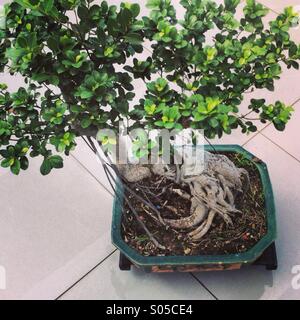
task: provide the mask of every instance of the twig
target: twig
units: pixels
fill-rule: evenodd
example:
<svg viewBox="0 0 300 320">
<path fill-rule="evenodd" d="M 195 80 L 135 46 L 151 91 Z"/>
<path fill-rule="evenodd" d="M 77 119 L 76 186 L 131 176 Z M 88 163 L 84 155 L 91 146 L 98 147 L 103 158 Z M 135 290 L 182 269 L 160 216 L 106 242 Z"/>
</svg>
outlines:
<svg viewBox="0 0 300 320">
<path fill-rule="evenodd" d="M 204 136 L 205 139 L 216 154 L 220 154 L 219 153 L 211 143 L 209 140 L 210 139 L 206 139 L 208 138 Z"/>
</svg>

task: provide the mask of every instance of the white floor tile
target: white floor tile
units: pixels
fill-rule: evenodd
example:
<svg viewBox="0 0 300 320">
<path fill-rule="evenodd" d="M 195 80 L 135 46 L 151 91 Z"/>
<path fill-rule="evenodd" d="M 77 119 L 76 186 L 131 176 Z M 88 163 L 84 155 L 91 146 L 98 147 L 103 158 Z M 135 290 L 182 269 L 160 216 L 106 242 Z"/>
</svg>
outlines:
<svg viewBox="0 0 300 320">
<path fill-rule="evenodd" d="M 294 276 L 291 272 L 294 265 L 300 265 L 300 253 L 299 249 L 300 237 L 300 218 L 299 214 L 300 208 L 300 188 L 299 184 L 300 168 L 300 164 L 261 135 L 259 135 L 245 146 L 248 150 L 260 158 L 268 164 L 275 196 L 277 212 L 277 216 L 279 235 L 276 243 L 277 247 L 279 263 L 279 269 L 273 272 L 267 271 L 262 267 L 250 267 L 246 269 L 238 271 L 234 271 L 207 273 L 200 273 L 196 274 L 199 279 L 220 299 L 293 299 L 295 298 L 300 299 L 300 291 L 294 290 L 291 283 Z"/>
<path fill-rule="evenodd" d="M 170 273 L 158 274 L 153 274 L 145 273 L 139 270 L 135 269 L 131 271 L 120 271 L 118 267 L 118 262 L 119 254 L 117 252 L 108 259 L 96 269 L 88 275 L 60 299 L 64 300 L 100 300 L 104 299 L 119 300 L 127 300 L 132 299 L 143 300 L 150 299 L 148 300 L 174 299 L 193 300 L 197 299 L 202 300 L 210 300 L 214 298 L 189 274 L 174 274 Z"/>
<path fill-rule="evenodd" d="M 39 174 L 39 160 L 33 160 L 29 170 L 17 177 L 2 169 L 0 190 L 1 198 L 1 206 L 0 223 L 1 227 L 0 240 L 0 265 L 6 268 L 7 280 L 7 289 L 0 291 L 0 299 L 20 299 L 28 295 L 32 298 L 54 298 L 75 282 L 81 276 L 113 250 L 110 240 L 110 231 L 112 204 L 112 197 L 84 170 L 72 158 L 65 160 L 65 168 L 54 172 L 45 178 Z M 46 279 L 51 279 L 51 285 L 42 285 L 50 282 Z"/>
</svg>

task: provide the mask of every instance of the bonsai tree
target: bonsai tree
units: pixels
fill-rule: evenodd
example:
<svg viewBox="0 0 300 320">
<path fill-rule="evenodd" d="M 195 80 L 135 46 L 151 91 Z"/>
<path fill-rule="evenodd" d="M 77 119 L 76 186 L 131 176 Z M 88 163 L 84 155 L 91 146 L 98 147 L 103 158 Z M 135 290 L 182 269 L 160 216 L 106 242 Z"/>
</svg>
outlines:
<svg viewBox="0 0 300 320">
<path fill-rule="evenodd" d="M 190 128 L 203 130 L 205 137 L 209 139 L 231 133 L 239 128 L 245 134 L 257 131 L 256 122 L 271 123 L 279 130 L 283 131 L 294 109 L 280 101 L 266 101 L 262 99 L 252 99 L 247 113 L 241 113 L 240 108 L 246 94 L 256 89 L 274 90 L 274 81 L 280 78 L 283 67 L 299 69 L 300 46 L 293 42 L 288 32 L 297 22 L 297 14 L 289 7 L 266 27 L 262 21 L 269 11 L 262 5 L 252 0 L 247 0 L 243 8 L 244 16 L 237 20 L 235 13 L 240 0 L 225 0 L 221 6 L 210 0 L 180 0 L 185 12 L 183 20 L 178 20 L 171 0 L 148 0 L 149 15 L 141 18 L 139 4 L 123 3 L 118 7 L 105 1 L 81 0 L 15 0 L 5 6 L 0 31 L 0 69 L 13 75 L 20 74 L 24 79 L 26 85 L 13 93 L 9 92 L 6 84 L 0 84 L 0 144 L 1 166 L 9 169 L 16 175 L 29 167 L 29 157 L 42 156 L 41 173 L 46 176 L 53 169 L 63 168 L 62 154 L 69 155 L 76 146 L 76 138 L 82 136 L 92 149 L 96 151 L 92 137 L 96 137 L 100 129 L 108 129 L 118 133 L 119 121 L 126 121 L 131 128 L 162 129 L 180 129 Z M 190 186 L 191 194 L 180 194 L 191 199 L 191 218 L 168 221 L 162 218 L 158 209 L 145 199 L 141 199 L 156 213 L 160 222 L 173 228 L 196 228 L 189 236 L 199 240 L 209 229 L 216 213 L 221 215 L 228 224 L 232 223 L 232 213 L 237 211 L 234 206 L 234 188 L 241 189 L 243 179 L 247 179 L 247 174 L 225 157 L 206 154 L 211 171 L 197 177 L 185 177 L 180 167 L 176 167 L 177 172 L 157 166 L 152 168 L 154 172 Z M 154 145 L 144 141 L 136 144 L 135 152 L 138 157 L 146 156 Z M 109 135 L 99 134 L 98 139 L 101 146 L 107 147 L 117 144 Z M 128 169 L 120 166 L 117 170 L 121 178 L 130 183 Z M 139 166 L 140 179 L 148 176 L 150 171 L 149 167 Z M 140 83 L 144 86 L 145 97 L 133 103 L 137 90 L 143 90 Z M 141 53 L 148 53 L 145 59 L 139 58 Z M 140 221 L 146 232 L 150 234 L 145 225 Z M 151 53 L 146 49 L 146 45 L 151 46 Z M 134 81 L 139 81 L 138 87 L 134 87 Z M 125 182 L 126 189 L 133 191 Z"/>
</svg>

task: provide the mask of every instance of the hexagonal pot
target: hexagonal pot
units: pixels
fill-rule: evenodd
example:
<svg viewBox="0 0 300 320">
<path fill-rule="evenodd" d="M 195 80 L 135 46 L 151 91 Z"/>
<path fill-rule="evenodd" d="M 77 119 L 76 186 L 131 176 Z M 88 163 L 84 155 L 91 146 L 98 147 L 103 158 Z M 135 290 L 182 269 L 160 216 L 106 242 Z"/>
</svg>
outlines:
<svg viewBox="0 0 300 320">
<path fill-rule="evenodd" d="M 263 253 L 274 241 L 276 237 L 276 221 L 274 200 L 272 188 L 266 164 L 259 160 L 252 154 L 241 147 L 237 145 L 216 145 L 212 146 L 204 146 L 207 151 L 216 151 L 224 153 L 237 153 L 241 154 L 246 158 L 253 161 L 259 171 L 263 188 L 265 199 L 266 214 L 267 222 L 267 234 L 253 247 L 249 250 L 245 252 L 237 254 L 219 255 L 176 256 L 143 256 L 134 249 L 128 246 L 122 238 L 121 231 L 121 226 L 123 199 L 123 190 L 121 184 L 117 184 L 117 195 L 114 200 L 112 226 L 112 242 L 134 265 L 147 271 L 161 272 L 176 271 L 186 272 L 197 271 L 240 269 L 243 265 L 250 264 L 257 260 Z"/>
</svg>

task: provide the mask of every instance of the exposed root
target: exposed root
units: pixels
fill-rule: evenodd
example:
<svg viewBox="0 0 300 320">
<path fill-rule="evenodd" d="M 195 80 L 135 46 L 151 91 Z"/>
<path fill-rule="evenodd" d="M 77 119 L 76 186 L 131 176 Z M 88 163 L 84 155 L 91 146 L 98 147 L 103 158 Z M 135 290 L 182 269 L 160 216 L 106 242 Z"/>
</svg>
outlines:
<svg viewBox="0 0 300 320">
<path fill-rule="evenodd" d="M 182 191 L 184 190 L 178 189 L 172 189 L 173 192 L 177 194 L 181 197 L 186 200 L 191 200 L 191 195 L 190 195 L 186 192 Z"/>
<path fill-rule="evenodd" d="M 185 218 L 177 219 L 179 220 L 169 219 L 164 219 L 165 223 L 171 227 L 175 229 L 190 229 L 196 226 L 200 223 L 206 218 L 207 212 L 207 208 L 203 204 L 201 205 L 197 205 L 197 206 L 194 212 L 191 216 Z"/>
<path fill-rule="evenodd" d="M 249 174 L 246 169 L 242 168 L 239 168 L 240 173 L 241 175 L 244 179 L 244 183 L 243 188 L 244 192 L 248 191 L 248 190 L 250 187 L 250 179 Z"/>
<path fill-rule="evenodd" d="M 192 242 L 193 241 L 198 241 L 206 235 L 210 228 L 212 224 L 214 218 L 216 214 L 216 212 L 212 210 L 209 213 L 209 214 L 204 226 L 201 226 L 197 229 L 195 231 L 192 235 L 190 234 Z"/>
<path fill-rule="evenodd" d="M 191 238 L 196 235 L 203 230 L 207 223 L 207 219 L 203 222 L 202 223 L 202 224 L 192 231 L 188 233 L 188 236 Z"/>
<path fill-rule="evenodd" d="M 234 206 L 234 196 L 230 189 L 230 185 L 228 184 L 223 176 L 219 174 L 218 177 L 219 178 L 222 185 L 223 189 L 225 193 L 225 198 L 227 198 L 231 206 Z"/>
</svg>

